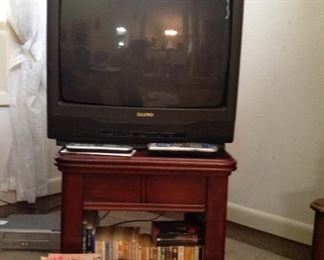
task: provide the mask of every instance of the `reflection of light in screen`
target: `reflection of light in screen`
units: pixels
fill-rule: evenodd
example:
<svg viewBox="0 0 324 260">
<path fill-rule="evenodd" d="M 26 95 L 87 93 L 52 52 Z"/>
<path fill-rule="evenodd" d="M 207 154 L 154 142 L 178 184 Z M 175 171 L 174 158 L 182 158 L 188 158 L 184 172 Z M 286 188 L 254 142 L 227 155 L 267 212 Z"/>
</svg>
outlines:
<svg viewBox="0 0 324 260">
<path fill-rule="evenodd" d="M 117 34 L 120 35 L 124 35 L 127 31 L 128 30 L 124 27 L 120 26 L 121 27 L 117 27 L 116 30 Z"/>
<path fill-rule="evenodd" d="M 175 30 L 171 29 L 168 29 L 164 31 L 164 34 L 167 36 L 175 36 L 179 33 Z"/>
<path fill-rule="evenodd" d="M 124 47 L 125 46 L 125 42 L 121 41 L 119 41 L 118 44 L 119 47 Z"/>
</svg>

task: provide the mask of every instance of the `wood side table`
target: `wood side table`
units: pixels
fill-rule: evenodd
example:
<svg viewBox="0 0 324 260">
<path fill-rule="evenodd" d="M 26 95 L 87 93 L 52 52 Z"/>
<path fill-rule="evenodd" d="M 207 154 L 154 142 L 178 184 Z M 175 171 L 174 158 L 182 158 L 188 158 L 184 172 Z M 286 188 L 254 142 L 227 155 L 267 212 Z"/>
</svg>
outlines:
<svg viewBox="0 0 324 260">
<path fill-rule="evenodd" d="M 154 156 L 144 151 L 139 151 L 132 157 L 93 156 L 87 155 L 64 154 L 56 158 L 58 168 L 62 173 L 63 177 L 62 194 L 62 226 L 61 249 L 63 253 L 76 253 L 81 252 L 81 235 L 83 210 L 91 210 L 160 211 L 171 211 L 204 213 L 206 221 L 205 226 L 205 260 L 224 260 L 228 177 L 236 168 L 236 162 L 226 151 L 221 151 L 211 158 L 190 158 Z"/>
</svg>

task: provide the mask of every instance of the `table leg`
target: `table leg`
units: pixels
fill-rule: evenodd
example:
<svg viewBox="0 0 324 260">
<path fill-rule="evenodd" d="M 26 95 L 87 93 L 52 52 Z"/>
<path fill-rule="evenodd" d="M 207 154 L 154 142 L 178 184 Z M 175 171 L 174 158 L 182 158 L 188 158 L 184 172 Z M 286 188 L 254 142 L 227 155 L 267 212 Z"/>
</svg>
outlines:
<svg viewBox="0 0 324 260">
<path fill-rule="evenodd" d="M 205 247 L 205 260 L 224 260 L 225 252 L 225 244 L 226 222 L 227 196 L 228 177 L 223 176 L 221 177 L 208 177 L 208 184 L 206 206 Z"/>
<path fill-rule="evenodd" d="M 61 252 L 66 253 L 80 253 L 81 249 L 82 218 L 83 218 L 82 198 L 83 184 L 83 178 L 81 174 L 75 173 L 64 173 L 62 183 L 62 202 L 61 225 L 62 232 L 61 235 Z"/>
<path fill-rule="evenodd" d="M 312 260 L 323 260 L 324 258 L 324 213 L 322 212 L 316 212 L 315 219 L 313 236 L 312 255 Z"/>
</svg>

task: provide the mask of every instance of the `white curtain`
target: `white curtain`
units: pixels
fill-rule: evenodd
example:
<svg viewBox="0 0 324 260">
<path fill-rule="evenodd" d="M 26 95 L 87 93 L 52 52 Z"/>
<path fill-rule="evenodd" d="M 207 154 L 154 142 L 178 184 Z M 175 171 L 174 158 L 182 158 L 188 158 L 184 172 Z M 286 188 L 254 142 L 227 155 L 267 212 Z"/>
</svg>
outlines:
<svg viewBox="0 0 324 260">
<path fill-rule="evenodd" d="M 17 195 L 17 200 L 26 200 L 31 203 L 35 201 L 36 197 L 46 195 L 47 193 L 47 175 L 48 171 L 47 162 L 48 154 L 47 149 L 46 126 L 46 19 L 47 15 L 46 6 L 46 0 L 9 0 L 8 22 L 17 38 L 19 43 L 9 65 L 8 89 L 10 97 L 10 114 L 13 137 L 9 158 L 4 176 L 0 179 L 0 187 L 1 191 L 15 190 Z"/>
</svg>

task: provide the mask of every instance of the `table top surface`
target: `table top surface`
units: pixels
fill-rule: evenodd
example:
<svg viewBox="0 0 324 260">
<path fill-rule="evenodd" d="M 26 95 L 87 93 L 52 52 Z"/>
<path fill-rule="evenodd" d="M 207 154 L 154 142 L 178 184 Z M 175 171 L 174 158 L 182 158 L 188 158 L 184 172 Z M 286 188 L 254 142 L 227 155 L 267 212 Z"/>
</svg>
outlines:
<svg viewBox="0 0 324 260">
<path fill-rule="evenodd" d="M 56 161 L 59 168 L 67 167 L 71 168 L 82 167 L 91 167 L 99 169 L 100 168 L 109 170 L 110 169 L 122 169 L 124 170 L 134 168 L 150 171 L 161 171 L 165 169 L 184 172 L 187 171 L 213 172 L 217 171 L 222 172 L 233 172 L 236 168 L 236 161 L 230 154 L 225 151 L 219 151 L 212 156 L 206 157 L 175 155 L 169 156 L 155 155 L 144 150 L 140 150 L 130 157 L 93 155 L 81 154 L 58 154 Z"/>
</svg>

